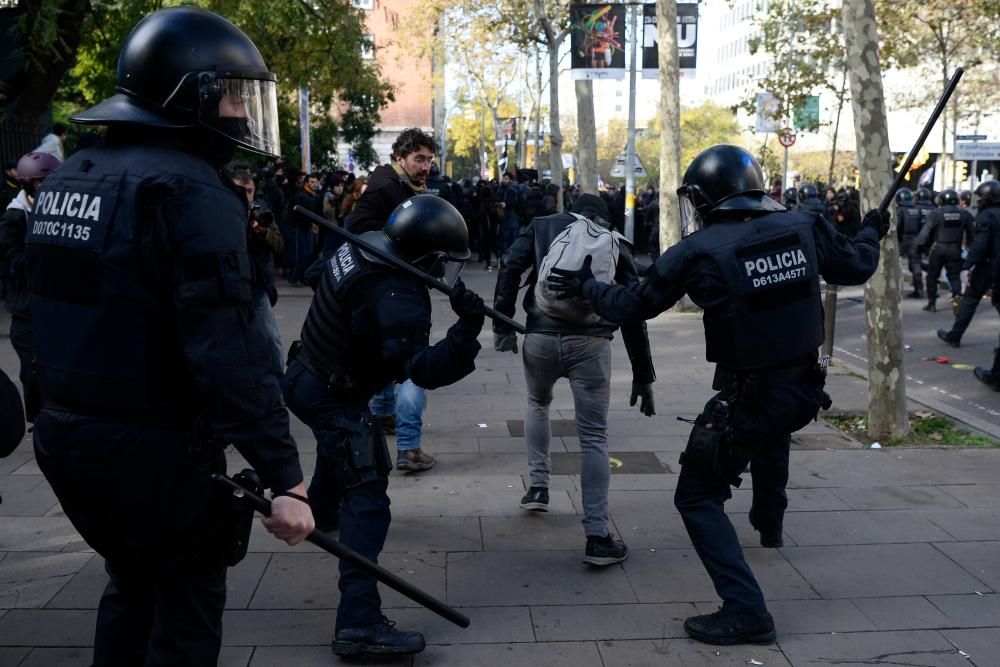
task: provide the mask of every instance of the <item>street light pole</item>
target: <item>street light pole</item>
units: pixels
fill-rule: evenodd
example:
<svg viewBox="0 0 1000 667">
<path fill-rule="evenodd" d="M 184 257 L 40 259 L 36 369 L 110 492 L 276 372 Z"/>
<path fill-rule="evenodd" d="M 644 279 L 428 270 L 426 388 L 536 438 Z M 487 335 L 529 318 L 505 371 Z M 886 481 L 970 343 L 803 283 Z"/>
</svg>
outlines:
<svg viewBox="0 0 1000 667">
<path fill-rule="evenodd" d="M 628 5 L 631 12 L 630 26 L 631 32 L 630 40 L 629 77 L 629 85 L 628 134 L 626 150 L 626 194 L 624 235 L 631 243 L 635 243 L 635 123 L 636 105 L 635 101 L 636 93 L 636 59 L 638 43 L 637 34 L 637 15 L 640 7 L 636 5 Z"/>
</svg>

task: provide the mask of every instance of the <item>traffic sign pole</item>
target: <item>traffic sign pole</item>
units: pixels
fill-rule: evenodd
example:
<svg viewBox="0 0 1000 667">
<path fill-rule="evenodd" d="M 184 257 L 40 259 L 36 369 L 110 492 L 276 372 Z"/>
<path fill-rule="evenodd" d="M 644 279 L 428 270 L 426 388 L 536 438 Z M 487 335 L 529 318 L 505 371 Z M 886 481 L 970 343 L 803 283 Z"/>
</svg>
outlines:
<svg viewBox="0 0 1000 667">
<path fill-rule="evenodd" d="M 631 16 L 630 24 L 631 30 L 630 43 L 629 76 L 629 89 L 628 134 L 626 150 L 626 198 L 624 228 L 624 236 L 634 245 L 636 240 L 635 235 L 635 134 L 636 58 L 638 45 L 637 32 L 637 15 L 640 10 L 639 6 L 630 6 Z"/>
</svg>

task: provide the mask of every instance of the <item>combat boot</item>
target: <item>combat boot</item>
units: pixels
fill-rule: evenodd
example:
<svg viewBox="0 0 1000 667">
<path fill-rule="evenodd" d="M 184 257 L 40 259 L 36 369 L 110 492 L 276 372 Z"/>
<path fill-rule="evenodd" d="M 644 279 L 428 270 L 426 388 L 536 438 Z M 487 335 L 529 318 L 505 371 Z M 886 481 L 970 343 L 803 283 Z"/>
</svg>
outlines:
<svg viewBox="0 0 1000 667">
<path fill-rule="evenodd" d="M 951 347 L 956 348 L 960 348 L 960 339 L 952 335 L 950 331 L 938 330 L 937 333 L 937 337 Z"/>
<path fill-rule="evenodd" d="M 720 645 L 753 644 L 764 645 L 774 643 L 776 635 L 772 616 L 765 610 L 757 612 L 749 611 L 737 611 L 724 606 L 712 614 L 689 617 L 684 624 L 684 628 L 693 639 L 707 644 Z"/>
<path fill-rule="evenodd" d="M 981 382 L 995 391 L 1000 391 L 1000 380 L 994 376 L 990 370 L 977 366 L 974 370 L 974 376 Z"/>
<path fill-rule="evenodd" d="M 425 649 L 425 640 L 421 633 L 413 631 L 402 631 L 394 629 L 395 623 L 383 616 L 379 622 L 366 627 L 342 629 L 337 631 L 332 646 L 332 652 L 339 656 L 390 655 L 408 655 L 417 653 Z"/>
<path fill-rule="evenodd" d="M 936 305 L 935 301 L 930 301 L 921 309 L 928 312 L 936 312 Z"/>
</svg>

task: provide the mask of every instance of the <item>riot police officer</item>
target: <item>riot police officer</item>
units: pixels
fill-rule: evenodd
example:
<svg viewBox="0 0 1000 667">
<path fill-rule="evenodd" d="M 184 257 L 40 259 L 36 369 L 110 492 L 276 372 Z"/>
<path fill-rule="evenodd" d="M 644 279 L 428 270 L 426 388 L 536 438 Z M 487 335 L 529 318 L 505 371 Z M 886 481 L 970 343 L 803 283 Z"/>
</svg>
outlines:
<svg viewBox="0 0 1000 667">
<path fill-rule="evenodd" d="M 960 300 L 954 322 L 950 331 L 939 330 L 937 334 L 940 339 L 953 347 L 959 347 L 962 337 L 969 325 L 986 291 L 993 289 L 993 305 L 1000 304 L 1000 296 L 995 285 L 1000 269 L 1000 181 L 990 180 L 980 184 L 975 192 L 979 212 L 975 219 L 975 226 L 974 238 L 962 267 L 962 271 L 968 271 L 968 285 Z"/>
<path fill-rule="evenodd" d="M 266 529 L 293 545 L 314 529 L 297 452 L 268 353 L 268 339 L 261 320 L 254 317 L 246 242 L 247 200 L 220 169 L 238 146 L 272 156 L 278 148 L 275 81 L 252 41 L 231 22 L 194 6 L 155 11 L 140 21 L 125 41 L 117 65 L 117 94 L 72 118 L 72 122 L 109 126 L 106 145 L 77 152 L 43 184 L 34 206 L 26 242 L 28 278 L 34 328 L 35 371 L 43 403 L 34 431 L 35 456 L 73 525 L 104 559 L 110 578 L 97 614 L 94 665 L 216 665 L 220 646 L 226 569 L 245 555 L 251 516 L 232 521 L 232 506 L 221 502 L 209 474 L 226 469 L 222 447 L 231 442 L 254 467 L 274 498 Z"/>
<path fill-rule="evenodd" d="M 923 310 L 935 313 L 939 278 L 943 267 L 946 269 L 953 305 L 957 305 L 961 290 L 962 248 L 963 238 L 966 244 L 971 243 L 973 232 L 973 218 L 967 211 L 958 207 L 958 193 L 954 190 L 948 189 L 940 192 L 941 208 L 936 210 L 931 210 L 926 216 L 921 230 L 914 242 L 919 249 L 931 244 L 926 285 L 928 302 Z"/>
<path fill-rule="evenodd" d="M 801 186 L 798 191 L 798 203 L 794 210 L 824 216 L 826 211 L 826 207 L 820 196 L 817 186 L 811 183 L 808 183 Z"/>
<path fill-rule="evenodd" d="M 644 282 L 630 287 L 606 285 L 593 279 L 587 262 L 579 272 L 562 271 L 565 293 L 589 297 L 599 315 L 616 323 L 652 318 L 675 304 L 686 292 L 704 311 L 706 358 L 718 365 L 713 388 L 719 391 L 698 418 L 684 455 L 674 500 L 690 537 L 724 604 L 718 612 L 686 619 L 685 629 L 694 639 L 711 644 L 770 643 L 775 639 L 774 625 L 757 582 L 745 560 L 735 531 L 722 507 L 749 461 L 753 478 L 753 501 L 749 518 L 765 547 L 781 547 L 791 433 L 805 426 L 830 400 L 823 390 L 825 371 L 817 366 L 817 349 L 823 339 L 823 315 L 819 277 L 835 284 L 862 284 L 876 271 L 880 240 L 889 230 L 889 216 L 870 212 L 854 240 L 837 233 L 822 216 L 788 211 L 764 194 L 762 172 L 755 158 L 742 148 L 720 144 L 700 153 L 689 166 L 678 191 L 682 223 L 689 229 L 703 226 L 660 255 Z"/>
<path fill-rule="evenodd" d="M 798 191 L 794 186 L 790 186 L 785 189 L 782 195 L 782 204 L 788 209 L 792 209 L 797 205 L 799 197 Z"/>
<path fill-rule="evenodd" d="M 906 295 L 911 298 L 921 298 L 923 285 L 921 258 L 921 253 L 915 241 L 922 228 L 922 216 L 920 211 L 915 207 L 913 193 L 909 188 L 902 188 L 895 194 L 896 212 L 896 224 L 897 236 L 900 247 L 900 256 L 906 258 L 912 277 L 913 290 Z"/>
<path fill-rule="evenodd" d="M 340 541 L 374 561 L 383 547 L 390 521 L 387 476 L 393 465 L 383 435 L 368 406 L 371 397 L 391 381 L 402 382 L 409 378 L 420 387 L 431 389 L 453 383 L 472 372 L 480 346 L 476 339 L 484 323 L 483 301 L 459 282 L 450 304 L 459 317 L 444 339 L 429 347 L 431 306 L 427 288 L 418 280 L 348 244 L 341 245 L 327 261 L 300 335 L 290 354 L 290 363 L 282 385 L 289 408 L 314 431 L 317 441 L 317 466 L 308 492 L 317 517 L 339 511 Z M 442 198 L 425 194 L 412 197 L 396 207 L 382 229 L 361 235 L 388 253 L 435 275 L 455 277 L 469 256 L 468 233 L 460 213 Z M 383 616 L 376 581 L 348 561 L 340 561 L 340 595 L 333 649 L 337 655 L 412 654 L 425 648 L 420 633 L 399 631 Z"/>
</svg>

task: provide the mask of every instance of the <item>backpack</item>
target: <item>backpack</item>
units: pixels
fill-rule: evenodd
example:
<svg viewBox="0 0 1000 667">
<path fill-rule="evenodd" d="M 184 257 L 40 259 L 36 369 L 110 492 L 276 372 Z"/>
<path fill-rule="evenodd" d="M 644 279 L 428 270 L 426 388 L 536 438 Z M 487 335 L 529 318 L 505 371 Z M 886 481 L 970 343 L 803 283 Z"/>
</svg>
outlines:
<svg viewBox="0 0 1000 667">
<path fill-rule="evenodd" d="M 588 300 L 578 297 L 559 299 L 549 285 L 549 278 L 554 268 L 573 270 L 579 269 L 588 255 L 592 258 L 591 270 L 598 281 L 608 284 L 613 284 L 620 252 L 620 244 L 624 237 L 612 230 L 601 226 L 581 215 L 571 213 L 576 219 L 553 239 L 539 269 L 534 294 L 537 306 L 547 316 L 583 326 L 593 325 L 602 321 Z"/>
</svg>

